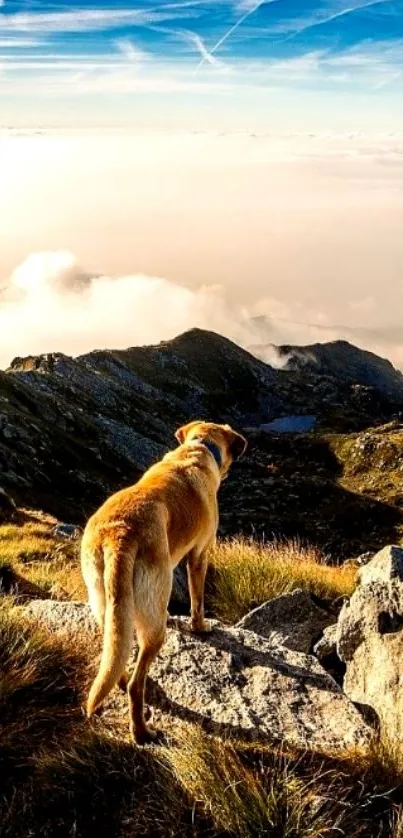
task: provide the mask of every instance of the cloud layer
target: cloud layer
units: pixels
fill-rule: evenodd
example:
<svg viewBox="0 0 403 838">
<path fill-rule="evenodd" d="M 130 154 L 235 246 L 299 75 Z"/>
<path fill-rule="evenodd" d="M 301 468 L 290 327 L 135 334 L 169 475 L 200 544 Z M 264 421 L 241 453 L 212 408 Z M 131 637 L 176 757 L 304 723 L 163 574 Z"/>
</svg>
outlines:
<svg viewBox="0 0 403 838">
<path fill-rule="evenodd" d="M 78 354 L 97 348 L 121 348 L 169 339 L 191 327 L 196 326 L 218 332 L 245 346 L 252 344 L 259 334 L 250 321 L 246 310 L 227 301 L 222 288 L 211 286 L 190 290 L 161 278 L 141 275 L 116 277 L 98 276 L 92 277 L 81 268 L 72 254 L 65 251 L 32 254 L 12 273 L 0 298 L 0 367 L 6 366 L 14 356 L 59 351 L 69 354 Z M 268 350 L 268 361 L 280 364 L 275 352 Z"/>
<path fill-rule="evenodd" d="M 14 355 L 58 350 L 76 354 L 98 347 L 124 346 L 159 341 L 193 326 L 215 329 L 245 346 L 263 342 L 302 343 L 344 337 L 393 359 L 397 365 L 403 366 L 402 307 L 403 238 L 400 231 L 403 212 L 403 135 L 395 133 L 298 134 L 135 134 L 128 132 L 6 132 L 0 138 L 0 212 L 3 240 L 0 257 L 0 365 L 7 365 Z M 249 320 L 256 315 L 267 315 L 264 334 Z"/>
<path fill-rule="evenodd" d="M 102 275 L 93 276 L 81 268 L 73 254 L 66 251 L 33 253 L 13 271 L 0 296 L 0 368 L 6 367 L 14 357 L 56 351 L 75 355 L 99 348 L 119 348 L 154 343 L 171 338 L 190 328 L 197 327 L 218 332 L 254 353 L 276 368 L 284 366 L 286 359 L 280 358 L 273 344 L 306 344 L 343 338 L 394 359 L 397 365 L 403 366 L 403 329 L 372 328 L 356 325 L 332 325 L 328 314 L 307 309 L 297 302 L 288 306 L 275 298 L 263 299 L 249 307 L 231 303 L 221 286 L 205 286 L 192 290 L 158 277 L 130 275 L 115 278 Z M 350 314 L 376 311 L 376 302 L 370 299 L 350 307 Z"/>
</svg>

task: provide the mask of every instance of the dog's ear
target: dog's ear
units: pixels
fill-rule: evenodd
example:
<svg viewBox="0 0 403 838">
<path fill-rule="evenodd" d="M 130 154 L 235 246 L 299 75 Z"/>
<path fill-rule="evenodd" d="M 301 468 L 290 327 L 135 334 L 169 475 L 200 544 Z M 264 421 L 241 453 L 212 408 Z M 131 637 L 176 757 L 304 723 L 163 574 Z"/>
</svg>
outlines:
<svg viewBox="0 0 403 838">
<path fill-rule="evenodd" d="M 233 460 L 238 460 L 244 453 L 247 447 L 247 442 L 245 438 L 240 434 L 236 432 L 231 430 L 230 434 L 229 447 L 229 452 Z"/>
<path fill-rule="evenodd" d="M 184 443 L 190 430 L 198 424 L 200 424 L 198 420 L 197 421 L 193 421 L 177 429 L 175 433 L 175 437 L 181 445 Z"/>
</svg>

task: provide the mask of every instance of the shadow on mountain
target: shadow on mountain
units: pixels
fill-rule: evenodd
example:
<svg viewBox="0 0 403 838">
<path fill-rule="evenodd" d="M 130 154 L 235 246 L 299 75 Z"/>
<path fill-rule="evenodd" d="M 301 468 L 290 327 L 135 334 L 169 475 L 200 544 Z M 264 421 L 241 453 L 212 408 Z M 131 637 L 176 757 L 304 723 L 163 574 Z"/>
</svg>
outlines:
<svg viewBox="0 0 403 838">
<path fill-rule="evenodd" d="M 248 458 L 236 466 L 231 477 L 220 491 L 221 531 L 223 535 L 243 534 L 265 540 L 282 539 L 295 539 L 318 548 L 333 561 L 337 562 L 367 550 L 377 550 L 387 542 L 398 541 L 402 535 L 403 515 L 400 508 L 362 493 L 353 491 L 341 484 L 344 472 L 343 464 L 334 453 L 327 439 L 310 436 L 277 436 L 260 434 L 250 445 Z"/>
</svg>

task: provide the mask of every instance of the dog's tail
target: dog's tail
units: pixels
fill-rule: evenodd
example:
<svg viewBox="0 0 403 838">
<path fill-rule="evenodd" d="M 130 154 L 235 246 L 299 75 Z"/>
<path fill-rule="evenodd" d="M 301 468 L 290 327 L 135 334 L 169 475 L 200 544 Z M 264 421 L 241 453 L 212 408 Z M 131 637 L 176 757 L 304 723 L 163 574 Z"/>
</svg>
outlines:
<svg viewBox="0 0 403 838">
<path fill-rule="evenodd" d="M 134 638 L 134 606 L 133 569 L 137 550 L 134 545 L 130 550 L 108 547 L 104 549 L 104 564 L 105 605 L 103 646 L 99 671 L 91 687 L 87 704 L 87 716 L 91 716 L 99 706 L 122 675 L 131 652 Z"/>
</svg>

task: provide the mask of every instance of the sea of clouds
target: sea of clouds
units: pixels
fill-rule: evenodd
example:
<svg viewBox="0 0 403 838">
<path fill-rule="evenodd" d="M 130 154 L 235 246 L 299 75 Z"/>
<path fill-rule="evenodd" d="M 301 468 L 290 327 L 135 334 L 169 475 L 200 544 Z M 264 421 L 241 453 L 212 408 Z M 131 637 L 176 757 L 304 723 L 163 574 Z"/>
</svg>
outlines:
<svg viewBox="0 0 403 838">
<path fill-rule="evenodd" d="M 289 135 L 134 135 L 127 132 L 27 132 L 5 130 L 0 138 L 0 367 L 6 367 L 14 356 L 59 351 L 74 355 L 100 347 L 123 347 L 161 341 L 195 326 L 220 332 L 245 347 L 274 343 L 306 343 L 344 338 L 391 358 L 397 366 L 403 366 L 403 330 L 399 322 L 403 305 L 403 134 Z M 268 363 L 280 364 L 276 351 L 268 345 L 266 356 Z"/>
</svg>

